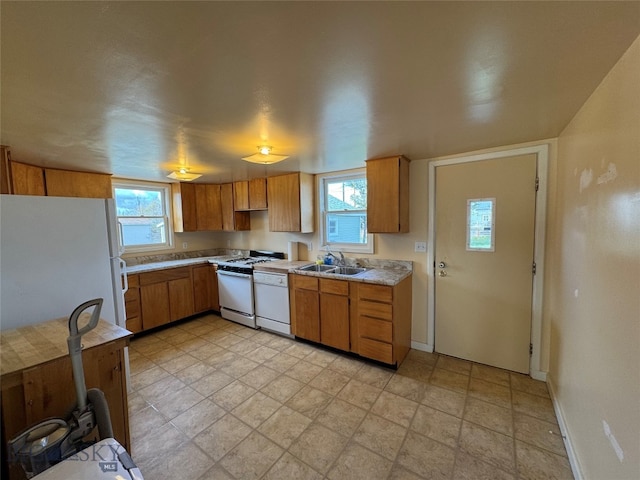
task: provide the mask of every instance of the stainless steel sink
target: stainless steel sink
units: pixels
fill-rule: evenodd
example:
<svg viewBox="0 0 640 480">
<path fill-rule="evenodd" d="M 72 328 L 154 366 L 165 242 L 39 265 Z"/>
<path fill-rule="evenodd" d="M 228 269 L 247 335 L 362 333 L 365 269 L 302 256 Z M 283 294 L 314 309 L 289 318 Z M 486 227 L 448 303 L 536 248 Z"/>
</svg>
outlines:
<svg viewBox="0 0 640 480">
<path fill-rule="evenodd" d="M 311 264 L 303 267 L 298 268 L 298 270 L 304 271 L 315 272 L 328 272 L 336 268 L 334 265 L 315 264 Z"/>
<path fill-rule="evenodd" d="M 360 273 L 364 272 L 368 269 L 361 267 L 357 267 L 339 266 L 330 271 L 325 272 L 327 273 L 345 275 L 356 275 Z"/>
</svg>

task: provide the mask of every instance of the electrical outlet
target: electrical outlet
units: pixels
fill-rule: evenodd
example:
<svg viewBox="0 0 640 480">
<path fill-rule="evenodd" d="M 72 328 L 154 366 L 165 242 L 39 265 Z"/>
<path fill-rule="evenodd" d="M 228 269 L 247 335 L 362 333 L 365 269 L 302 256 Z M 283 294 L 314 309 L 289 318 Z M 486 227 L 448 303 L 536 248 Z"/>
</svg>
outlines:
<svg viewBox="0 0 640 480">
<path fill-rule="evenodd" d="M 182 244 L 182 248 L 185 249 L 189 248 L 188 247 L 188 242 L 183 242 Z"/>
<path fill-rule="evenodd" d="M 312 251 L 313 250 L 313 246 L 312 242 L 308 242 L 307 245 L 308 251 Z"/>
<path fill-rule="evenodd" d="M 426 242 L 415 242 L 415 252 L 425 252 L 427 251 Z"/>
</svg>

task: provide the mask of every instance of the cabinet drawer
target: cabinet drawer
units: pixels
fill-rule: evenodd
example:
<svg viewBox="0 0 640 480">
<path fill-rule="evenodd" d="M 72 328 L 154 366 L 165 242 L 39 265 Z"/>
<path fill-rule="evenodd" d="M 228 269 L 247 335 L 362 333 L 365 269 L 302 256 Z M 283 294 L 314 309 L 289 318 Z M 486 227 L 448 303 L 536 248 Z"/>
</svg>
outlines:
<svg viewBox="0 0 640 480">
<path fill-rule="evenodd" d="M 134 333 L 138 333 L 138 332 L 142 331 L 142 320 L 140 316 L 136 316 L 131 318 L 127 318 L 126 323 L 126 329 Z"/>
<path fill-rule="evenodd" d="M 139 275 L 137 274 L 133 274 L 131 275 L 127 275 L 128 283 L 129 287 L 137 287 L 140 285 L 139 280 Z"/>
<path fill-rule="evenodd" d="M 178 268 L 168 269 L 139 274 L 139 281 L 141 286 L 170 281 L 185 278 L 190 278 L 191 274 L 190 267 Z"/>
<path fill-rule="evenodd" d="M 393 317 L 393 309 L 392 305 L 384 303 L 375 302 L 364 300 L 360 300 L 358 303 L 358 310 L 361 315 L 392 321 Z"/>
<path fill-rule="evenodd" d="M 389 364 L 393 364 L 393 348 L 391 344 L 378 341 L 366 338 L 359 338 L 359 353 L 361 356 L 376 360 Z"/>
<path fill-rule="evenodd" d="M 360 336 L 385 342 L 392 343 L 393 339 L 393 326 L 392 322 L 369 317 L 360 314 L 358 327 Z"/>
<path fill-rule="evenodd" d="M 309 276 L 299 275 L 294 275 L 294 288 L 318 291 L 318 278 Z"/>
<path fill-rule="evenodd" d="M 358 285 L 358 298 L 362 300 L 362 299 L 366 299 L 373 300 L 379 302 L 391 303 L 393 299 L 393 287 L 383 285 L 367 284 L 362 283 Z"/>
<path fill-rule="evenodd" d="M 140 315 L 140 303 L 138 298 L 136 298 L 132 300 L 126 300 L 125 305 L 126 315 L 127 319 Z"/>
<path fill-rule="evenodd" d="M 320 291 L 323 293 L 330 293 L 332 294 L 348 296 L 349 292 L 349 282 L 341 280 L 325 279 L 320 279 L 319 282 Z"/>
</svg>

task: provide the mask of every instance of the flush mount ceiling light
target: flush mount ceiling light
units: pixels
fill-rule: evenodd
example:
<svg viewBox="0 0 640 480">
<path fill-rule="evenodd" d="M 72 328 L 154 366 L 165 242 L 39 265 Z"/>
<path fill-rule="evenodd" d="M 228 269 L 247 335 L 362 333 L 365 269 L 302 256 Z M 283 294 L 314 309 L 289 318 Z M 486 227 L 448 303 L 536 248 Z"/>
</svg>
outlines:
<svg viewBox="0 0 640 480">
<path fill-rule="evenodd" d="M 166 177 L 173 179 L 183 181 L 191 181 L 196 179 L 202 176 L 201 174 L 193 173 L 189 173 L 189 168 L 181 167 L 178 171 L 174 171 Z"/>
<path fill-rule="evenodd" d="M 262 146 L 258 146 L 258 153 L 247 157 L 243 157 L 242 159 L 253 163 L 264 164 L 271 164 L 279 162 L 288 158 L 288 156 L 282 155 L 275 155 L 271 153 L 272 149 L 271 146 L 264 145 Z"/>
</svg>

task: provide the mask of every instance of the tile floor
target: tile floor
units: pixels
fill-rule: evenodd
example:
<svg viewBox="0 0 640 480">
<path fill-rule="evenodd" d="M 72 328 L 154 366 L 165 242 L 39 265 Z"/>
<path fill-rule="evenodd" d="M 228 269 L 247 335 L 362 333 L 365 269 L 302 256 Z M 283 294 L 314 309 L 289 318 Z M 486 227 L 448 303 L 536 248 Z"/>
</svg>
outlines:
<svg viewBox="0 0 640 480">
<path fill-rule="evenodd" d="M 147 480 L 174 478 L 199 480 L 212 479 L 471 479 L 573 479 L 546 385 L 525 376 L 445 356 L 412 350 L 397 372 L 263 331 L 256 331 L 227 321 L 216 315 L 208 315 L 132 340 L 130 351 L 131 370 L 130 423 L 133 457 Z"/>
</svg>

